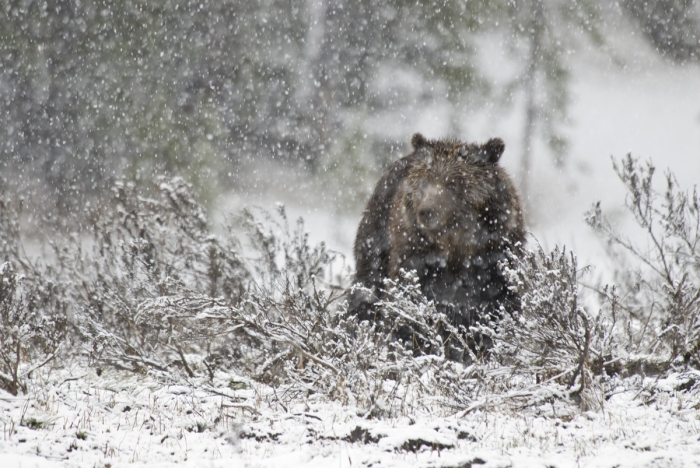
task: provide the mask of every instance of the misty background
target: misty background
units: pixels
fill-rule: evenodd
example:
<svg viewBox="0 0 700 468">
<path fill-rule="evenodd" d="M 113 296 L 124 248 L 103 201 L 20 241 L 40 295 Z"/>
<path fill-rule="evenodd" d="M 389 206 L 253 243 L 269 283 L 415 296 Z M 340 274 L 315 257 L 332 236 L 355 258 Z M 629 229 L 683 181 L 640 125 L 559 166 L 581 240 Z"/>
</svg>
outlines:
<svg viewBox="0 0 700 468">
<path fill-rule="evenodd" d="M 0 5 L 0 187 L 5 197 L 22 199 L 27 226 L 41 218 L 62 229 L 78 223 L 88 225 L 118 179 L 131 180 L 150 191 L 156 175 L 180 175 L 187 180 L 214 217 L 255 203 L 267 208 L 276 201 L 288 204 L 291 213 L 303 215 L 318 238 L 348 252 L 361 211 L 383 168 L 409 151 L 408 139 L 416 131 L 430 138 L 451 137 L 472 142 L 502 136 L 507 147 L 502 163 L 509 169 L 525 201 L 528 226 L 542 243 L 567 242 L 580 247 L 583 212 L 596 200 L 624 201 L 624 191 L 611 169 L 610 156 L 620 158 L 629 153 L 654 160 L 659 169 L 672 168 L 685 187 L 697 182 L 700 170 L 700 6 L 692 0 L 554 0 L 498 1 L 306 0 L 205 1 L 87 0 L 74 2 L 11 0 Z"/>
</svg>

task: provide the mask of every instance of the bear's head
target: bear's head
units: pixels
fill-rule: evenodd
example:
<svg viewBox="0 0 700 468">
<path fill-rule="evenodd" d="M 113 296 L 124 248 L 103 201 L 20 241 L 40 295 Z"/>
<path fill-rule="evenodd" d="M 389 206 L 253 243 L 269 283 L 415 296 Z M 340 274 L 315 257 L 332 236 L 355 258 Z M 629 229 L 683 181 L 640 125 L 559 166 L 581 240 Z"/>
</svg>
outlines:
<svg viewBox="0 0 700 468">
<path fill-rule="evenodd" d="M 493 210 L 493 215 L 498 217 L 499 204 L 506 208 L 513 206 L 510 198 L 514 193 L 511 180 L 497 164 L 506 147 L 500 138 L 494 138 L 481 145 L 450 140 L 428 140 L 420 134 L 415 134 L 411 140 L 414 150 L 415 163 L 404 181 L 405 208 L 417 228 L 427 237 L 441 237 L 445 232 L 458 230 L 467 237 L 462 242 L 477 242 L 481 231 L 489 229 L 488 223 L 498 223 L 500 219 L 489 216 L 488 210 Z"/>
</svg>

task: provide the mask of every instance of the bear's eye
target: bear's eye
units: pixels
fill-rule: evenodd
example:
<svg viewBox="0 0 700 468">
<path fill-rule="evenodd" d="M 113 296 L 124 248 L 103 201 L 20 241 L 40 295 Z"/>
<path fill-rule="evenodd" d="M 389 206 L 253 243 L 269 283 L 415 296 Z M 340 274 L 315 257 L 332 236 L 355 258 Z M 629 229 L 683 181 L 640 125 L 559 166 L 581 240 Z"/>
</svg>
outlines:
<svg viewBox="0 0 700 468">
<path fill-rule="evenodd" d="M 449 181 L 446 185 L 446 187 L 447 189 L 452 191 L 456 190 L 457 187 L 455 182 L 451 181 Z"/>
</svg>

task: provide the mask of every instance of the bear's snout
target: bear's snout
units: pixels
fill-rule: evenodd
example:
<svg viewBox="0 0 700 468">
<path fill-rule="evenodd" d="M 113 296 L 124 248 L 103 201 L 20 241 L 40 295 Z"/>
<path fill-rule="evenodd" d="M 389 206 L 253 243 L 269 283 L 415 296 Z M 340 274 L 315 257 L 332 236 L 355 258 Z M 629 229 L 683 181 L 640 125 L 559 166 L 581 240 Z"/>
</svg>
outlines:
<svg viewBox="0 0 700 468">
<path fill-rule="evenodd" d="M 428 207 L 422 207 L 419 211 L 417 217 L 418 221 L 422 227 L 426 229 L 431 230 L 438 228 L 440 220 L 438 212 L 434 208 Z"/>
<path fill-rule="evenodd" d="M 444 227 L 452 209 L 452 204 L 447 190 L 439 184 L 426 184 L 421 187 L 420 198 L 415 211 L 416 220 L 420 228 L 427 231 L 434 231 Z"/>
</svg>

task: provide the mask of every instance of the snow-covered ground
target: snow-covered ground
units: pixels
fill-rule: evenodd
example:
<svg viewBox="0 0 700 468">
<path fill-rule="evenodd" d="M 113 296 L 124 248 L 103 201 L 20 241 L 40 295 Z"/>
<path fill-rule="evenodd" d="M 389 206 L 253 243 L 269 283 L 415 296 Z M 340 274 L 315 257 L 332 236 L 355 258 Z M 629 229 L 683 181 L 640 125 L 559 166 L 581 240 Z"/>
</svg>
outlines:
<svg viewBox="0 0 700 468">
<path fill-rule="evenodd" d="M 168 384 L 151 377 L 105 371 L 98 377 L 93 369 L 75 368 L 59 372 L 36 372 L 28 393 L 16 398 L 0 394 L 0 420 L 3 426 L 0 450 L 3 468 L 158 466 L 225 467 L 404 467 L 522 467 L 533 466 L 574 467 L 683 467 L 700 466 L 700 394 L 677 391 L 700 374 L 644 382 L 642 392 L 621 390 L 604 403 L 603 411 L 582 413 L 563 410 L 548 404 L 521 412 L 495 411 L 450 415 L 417 414 L 389 420 L 368 420 L 357 414 L 357 408 L 310 399 L 287 408 L 278 403 L 283 388 L 274 389 L 230 375 L 219 374 L 212 384 L 193 382 L 189 386 Z"/>
</svg>

